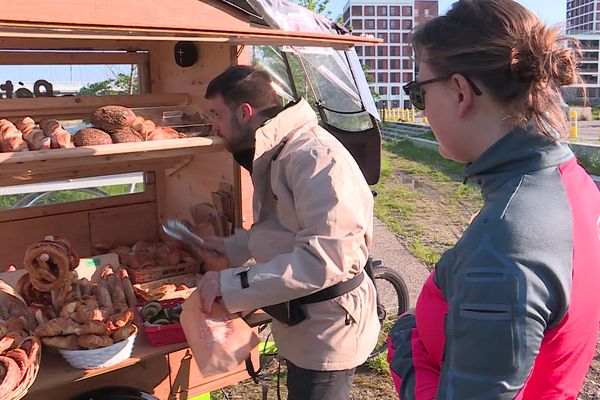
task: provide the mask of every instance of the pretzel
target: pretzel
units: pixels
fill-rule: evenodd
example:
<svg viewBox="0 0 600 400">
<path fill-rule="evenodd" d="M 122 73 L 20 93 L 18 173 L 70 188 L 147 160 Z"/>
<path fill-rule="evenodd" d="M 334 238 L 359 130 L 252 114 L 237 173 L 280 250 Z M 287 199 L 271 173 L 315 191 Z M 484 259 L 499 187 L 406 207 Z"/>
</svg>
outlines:
<svg viewBox="0 0 600 400">
<path fill-rule="evenodd" d="M 32 285 L 39 291 L 48 292 L 66 285 L 71 277 L 69 271 L 77 267 L 79 259 L 78 255 L 72 248 L 69 242 L 61 238 L 55 238 L 50 235 L 47 239 L 30 245 L 26 251 L 25 255 L 24 264 L 30 275 Z"/>
</svg>

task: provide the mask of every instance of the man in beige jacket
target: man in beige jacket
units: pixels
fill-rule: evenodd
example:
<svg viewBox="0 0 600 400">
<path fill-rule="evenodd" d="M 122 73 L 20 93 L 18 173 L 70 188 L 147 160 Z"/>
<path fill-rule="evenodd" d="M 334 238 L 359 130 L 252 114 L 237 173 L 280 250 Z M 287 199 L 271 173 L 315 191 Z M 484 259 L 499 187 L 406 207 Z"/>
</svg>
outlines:
<svg viewBox="0 0 600 400">
<path fill-rule="evenodd" d="M 372 194 L 356 162 L 340 142 L 318 125 L 316 114 L 304 99 L 284 107 L 272 88 L 270 77 L 265 71 L 250 66 L 233 66 L 211 81 L 206 92 L 214 118 L 215 127 L 236 160 L 251 172 L 254 189 L 254 223 L 250 230 L 238 230 L 229 238 L 206 238 L 205 261 L 219 271 L 208 271 L 197 286 L 206 312 L 215 300 L 219 296 L 230 313 L 266 307 L 266 311 L 274 317 L 272 331 L 280 353 L 288 363 L 288 400 L 311 400 L 348 399 L 355 367 L 363 363 L 375 346 L 380 328 L 376 310 L 376 295 L 373 283 L 363 270 L 372 236 Z M 242 266 L 252 259 L 256 262 L 250 268 Z"/>
</svg>

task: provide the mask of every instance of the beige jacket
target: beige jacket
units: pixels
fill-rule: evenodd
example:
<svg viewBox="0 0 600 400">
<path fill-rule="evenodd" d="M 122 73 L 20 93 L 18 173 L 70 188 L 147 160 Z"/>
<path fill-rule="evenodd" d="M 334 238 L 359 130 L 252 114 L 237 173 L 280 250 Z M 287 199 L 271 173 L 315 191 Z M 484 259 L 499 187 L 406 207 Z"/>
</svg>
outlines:
<svg viewBox="0 0 600 400">
<path fill-rule="evenodd" d="M 252 178 L 254 185 L 254 223 L 249 231 L 239 230 L 225 241 L 227 254 L 233 266 L 240 266 L 252 258 L 257 262 L 248 271 L 249 287 L 242 290 L 239 274 L 243 266 L 222 271 L 220 281 L 224 305 L 232 312 L 259 308 L 305 296 L 350 278 L 361 271 L 366 262 L 371 241 L 373 199 L 369 188 L 353 158 L 335 138 L 318 125 L 316 115 L 306 101 L 302 101 L 286 109 L 257 130 Z M 375 287 L 366 275 L 363 283 L 353 291 L 332 300 L 305 305 L 307 320 L 291 327 L 273 320 L 272 330 L 281 355 L 301 368 L 316 370 L 338 370 L 352 368 L 362 364 L 375 346 L 380 328 L 377 317 Z"/>
</svg>

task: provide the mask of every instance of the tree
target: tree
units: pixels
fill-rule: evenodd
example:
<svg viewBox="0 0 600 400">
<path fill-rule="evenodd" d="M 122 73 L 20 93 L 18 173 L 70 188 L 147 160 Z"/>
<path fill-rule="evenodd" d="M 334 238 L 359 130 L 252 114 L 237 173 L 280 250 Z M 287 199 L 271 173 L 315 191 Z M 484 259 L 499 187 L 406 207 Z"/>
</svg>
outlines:
<svg viewBox="0 0 600 400">
<path fill-rule="evenodd" d="M 136 73 L 137 68 L 132 68 L 132 74 L 118 73 L 115 79 L 109 79 L 98 82 L 90 83 L 81 88 L 76 94 L 79 96 L 90 96 L 97 95 L 95 96 L 112 95 L 123 95 L 139 93 L 139 80 Z"/>
<path fill-rule="evenodd" d="M 331 11 L 325 12 L 331 0 L 293 0 L 298 4 L 312 11 L 322 15 L 327 18 L 330 18 Z"/>
</svg>

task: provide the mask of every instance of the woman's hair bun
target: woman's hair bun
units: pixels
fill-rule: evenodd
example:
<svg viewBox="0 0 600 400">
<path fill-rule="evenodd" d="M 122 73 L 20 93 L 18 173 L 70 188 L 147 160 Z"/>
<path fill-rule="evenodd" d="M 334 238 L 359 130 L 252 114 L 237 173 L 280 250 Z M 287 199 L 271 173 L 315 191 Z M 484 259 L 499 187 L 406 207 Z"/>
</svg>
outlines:
<svg viewBox="0 0 600 400">
<path fill-rule="evenodd" d="M 577 41 L 559 35 L 559 29 L 555 27 L 549 29 L 543 22 L 534 25 L 529 33 L 523 37 L 518 38 L 511 51 L 511 71 L 514 77 L 521 81 L 530 81 L 537 85 L 544 86 L 551 85 L 559 87 L 576 83 L 578 79 L 577 65 L 581 57 L 581 52 Z"/>
</svg>

